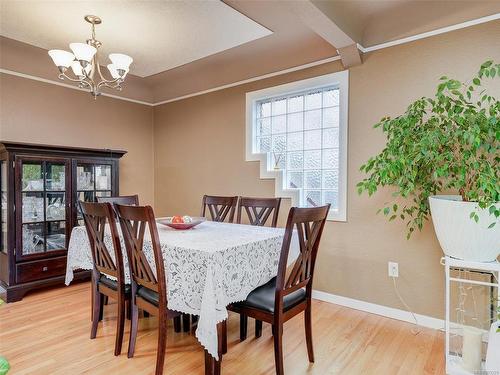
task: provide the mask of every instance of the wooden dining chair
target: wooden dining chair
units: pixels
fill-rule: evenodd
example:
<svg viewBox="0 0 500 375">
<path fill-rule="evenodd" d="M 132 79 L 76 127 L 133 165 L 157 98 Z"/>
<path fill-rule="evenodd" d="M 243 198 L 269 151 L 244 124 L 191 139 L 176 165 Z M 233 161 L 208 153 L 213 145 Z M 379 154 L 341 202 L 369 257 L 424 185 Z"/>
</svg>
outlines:
<svg viewBox="0 0 500 375">
<path fill-rule="evenodd" d="M 202 201 L 202 205 L 201 216 L 205 218 L 208 209 L 210 216 L 210 220 L 218 222 L 222 222 L 226 221 L 233 224 L 234 219 L 234 215 L 238 200 L 238 196 L 212 196 L 204 195 Z"/>
<path fill-rule="evenodd" d="M 128 195 L 124 196 L 120 196 L 102 197 L 97 197 L 97 202 L 102 203 L 109 203 L 113 205 L 113 210 L 114 208 L 114 204 L 129 205 L 138 206 L 139 204 L 139 199 L 138 195 Z"/>
<path fill-rule="evenodd" d="M 267 283 L 253 290 L 248 296 L 246 300 L 229 306 L 230 310 L 271 324 L 273 329 L 276 374 L 284 375 L 282 340 L 284 323 L 299 313 L 304 312 L 306 339 L 309 361 L 314 362 L 311 319 L 312 315 L 312 306 L 311 299 L 313 278 L 316 258 L 324 226 L 330 205 L 320 207 L 302 208 L 292 207 L 289 213 L 279 261 L 277 276 L 272 279 Z M 294 232 L 296 228 L 300 250 L 298 257 L 291 266 L 287 267 L 290 246 Z M 224 335 L 228 329 L 223 328 Z"/>
<path fill-rule="evenodd" d="M 281 201 L 281 198 L 262 198 L 240 197 L 237 210 L 237 223 L 242 224 L 242 212 L 245 211 L 249 224 L 256 226 L 265 226 L 272 214 L 272 219 L 270 225 L 272 227 L 276 227 L 278 218 Z"/>
<path fill-rule="evenodd" d="M 139 204 L 139 198 L 137 194 L 133 195 L 120 196 L 104 197 L 97 197 L 97 202 L 106 202 L 112 204 L 116 214 L 115 204 L 125 205 L 129 205 L 138 206 Z M 175 332 L 181 332 L 181 317 L 175 317 L 174 320 L 174 328 Z M 149 317 L 149 313 L 146 311 L 142 311 L 144 317 Z M 186 322 L 184 326 L 188 328 L 184 330 L 189 332 L 189 326 L 186 326 Z M 185 313 L 183 315 L 184 320 L 186 320 Z M 106 298 L 105 301 L 106 304 Z"/>
<path fill-rule="evenodd" d="M 124 320 L 130 298 L 131 286 L 124 283 L 124 271 L 122 251 L 118 235 L 116 223 L 116 218 L 111 204 L 107 203 L 101 203 L 79 202 L 83 217 L 90 245 L 93 262 L 92 281 L 92 317 L 91 340 L 96 337 L 98 322 L 102 320 L 104 296 L 117 300 L 118 312 L 114 355 L 118 356 L 121 352 L 123 338 L 124 324 Z M 114 255 L 114 261 L 104 239 L 106 223 L 109 225 L 112 240 L 112 244 Z M 109 276 L 116 278 L 116 280 L 109 279 Z"/>
<path fill-rule="evenodd" d="M 131 278 L 131 327 L 128 352 L 128 358 L 133 357 L 137 335 L 138 323 L 138 308 L 142 309 L 153 315 L 159 316 L 159 328 L 156 367 L 155 375 L 163 374 L 163 366 L 165 358 L 167 331 L 167 320 L 176 317 L 180 317 L 181 313 L 167 309 L 167 284 L 163 256 L 161 251 L 158 233 L 153 209 L 149 206 L 132 206 L 115 204 L 118 215 L 128 256 Z M 156 271 L 156 276 L 153 272 L 144 252 L 144 237 L 147 229 L 150 235 Z"/>
<path fill-rule="evenodd" d="M 273 217 L 270 224 L 271 227 L 276 227 L 277 225 L 279 210 L 281 202 L 281 198 L 260 198 L 240 197 L 239 199 L 237 211 L 237 223 L 242 224 L 242 212 L 245 211 L 249 224 L 256 226 L 265 226 L 269 218 Z M 244 314 L 240 314 L 240 341 L 246 340 L 247 334 L 248 319 Z M 262 331 L 262 321 L 256 319 L 255 324 L 255 337 L 261 337 Z"/>
</svg>

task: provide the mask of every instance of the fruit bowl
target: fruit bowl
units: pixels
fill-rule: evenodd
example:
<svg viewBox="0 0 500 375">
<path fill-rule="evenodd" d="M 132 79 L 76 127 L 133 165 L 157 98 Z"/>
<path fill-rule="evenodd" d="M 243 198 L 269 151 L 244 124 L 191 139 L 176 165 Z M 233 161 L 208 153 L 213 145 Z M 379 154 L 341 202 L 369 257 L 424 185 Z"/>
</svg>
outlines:
<svg viewBox="0 0 500 375">
<path fill-rule="evenodd" d="M 206 220 L 204 217 L 192 217 L 186 216 L 182 217 L 178 216 L 168 217 L 157 220 L 158 223 L 172 228 L 178 230 L 185 230 L 190 229 L 198 225 Z"/>
</svg>

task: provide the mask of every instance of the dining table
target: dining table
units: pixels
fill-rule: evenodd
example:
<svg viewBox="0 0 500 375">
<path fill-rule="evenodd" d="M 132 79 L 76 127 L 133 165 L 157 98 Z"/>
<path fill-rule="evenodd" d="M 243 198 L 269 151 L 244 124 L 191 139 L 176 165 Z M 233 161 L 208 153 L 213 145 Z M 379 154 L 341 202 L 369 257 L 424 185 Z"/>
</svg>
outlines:
<svg viewBox="0 0 500 375">
<path fill-rule="evenodd" d="M 276 276 L 285 229 L 269 227 L 206 221 L 189 230 L 176 230 L 160 223 L 158 218 L 157 226 L 167 282 L 167 304 L 169 309 L 198 316 L 197 326 L 195 336 L 205 350 L 205 374 L 220 374 L 222 358 L 222 340 L 225 340 L 222 324 L 228 317 L 227 305 L 245 300 L 249 293 L 257 287 L 266 283 Z M 80 269 L 93 270 L 93 262 L 88 237 L 84 226 L 73 227 L 68 248 L 65 284 L 69 285 L 73 279 L 73 272 Z M 144 239 L 143 251 L 154 273 L 156 269 L 151 239 L 148 232 Z M 118 225 L 119 237 L 123 251 L 125 282 L 129 283 L 130 275 L 123 237 Z M 297 257 L 300 251 L 297 238 L 293 236 L 288 259 L 289 263 Z M 104 241 L 113 258 L 111 231 L 106 227 Z"/>
</svg>

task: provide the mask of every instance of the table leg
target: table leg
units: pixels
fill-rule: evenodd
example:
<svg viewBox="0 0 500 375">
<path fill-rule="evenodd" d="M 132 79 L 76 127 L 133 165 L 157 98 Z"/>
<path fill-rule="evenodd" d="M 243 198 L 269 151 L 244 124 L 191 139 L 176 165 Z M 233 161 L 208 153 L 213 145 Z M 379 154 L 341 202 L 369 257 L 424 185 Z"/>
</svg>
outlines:
<svg viewBox="0 0 500 375">
<path fill-rule="evenodd" d="M 207 350 L 204 350 L 205 360 L 205 375 L 213 375 L 214 373 L 214 365 L 215 359 L 209 354 Z"/>
<path fill-rule="evenodd" d="M 224 340 L 225 340 L 223 336 L 226 334 L 225 329 L 225 321 L 217 324 L 218 346 L 218 355 L 219 359 L 218 361 L 207 352 L 209 351 L 204 350 L 205 360 L 205 375 L 221 375 L 221 369 L 222 359 L 224 348 Z"/>
<path fill-rule="evenodd" d="M 227 321 L 226 319 L 223 323 L 222 321 L 222 328 L 220 340 L 221 340 L 221 347 L 220 351 L 222 354 L 226 354 L 227 352 Z"/>
<path fill-rule="evenodd" d="M 188 314 L 182 314 L 183 330 L 185 332 L 190 332 L 191 328 L 190 315 Z"/>
</svg>

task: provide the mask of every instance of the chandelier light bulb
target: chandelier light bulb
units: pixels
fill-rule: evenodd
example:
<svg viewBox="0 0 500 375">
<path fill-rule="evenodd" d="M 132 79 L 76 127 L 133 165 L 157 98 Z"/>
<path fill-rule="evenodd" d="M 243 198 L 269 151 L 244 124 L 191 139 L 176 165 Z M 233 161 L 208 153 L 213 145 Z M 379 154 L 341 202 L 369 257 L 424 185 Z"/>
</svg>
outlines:
<svg viewBox="0 0 500 375">
<path fill-rule="evenodd" d="M 70 43 L 70 48 L 73 52 L 77 60 L 82 61 L 89 63 L 91 62 L 93 58 L 97 51 L 98 50 L 94 47 L 90 45 L 83 43 Z"/>
<path fill-rule="evenodd" d="M 88 75 L 91 69 L 91 65 L 88 65 L 83 69 L 79 61 L 73 61 L 71 65 L 72 70 L 76 77 L 83 77 L 85 76 L 84 71 Z"/>
<path fill-rule="evenodd" d="M 123 80 L 126 76 L 128 72 L 128 68 L 127 70 L 124 70 L 120 71 L 125 73 L 122 75 L 120 75 L 120 72 L 114 65 L 115 64 L 108 64 L 107 67 L 113 79 L 117 79 L 120 78 Z"/>
<path fill-rule="evenodd" d="M 67 51 L 61 50 L 50 50 L 48 53 L 49 55 L 52 59 L 55 65 L 60 68 L 62 67 L 67 68 L 72 64 L 72 62 L 75 58 L 75 56 L 71 53 Z"/>
<path fill-rule="evenodd" d="M 118 53 L 114 53 L 109 55 L 109 58 L 112 62 L 117 71 L 119 70 L 123 70 L 127 72 L 128 72 L 130 66 L 133 61 L 133 60 L 130 56 L 123 54 Z"/>
</svg>

